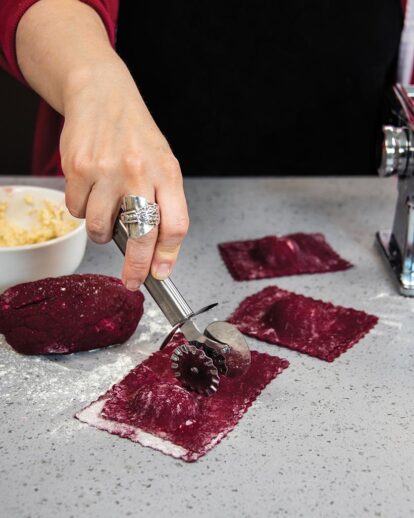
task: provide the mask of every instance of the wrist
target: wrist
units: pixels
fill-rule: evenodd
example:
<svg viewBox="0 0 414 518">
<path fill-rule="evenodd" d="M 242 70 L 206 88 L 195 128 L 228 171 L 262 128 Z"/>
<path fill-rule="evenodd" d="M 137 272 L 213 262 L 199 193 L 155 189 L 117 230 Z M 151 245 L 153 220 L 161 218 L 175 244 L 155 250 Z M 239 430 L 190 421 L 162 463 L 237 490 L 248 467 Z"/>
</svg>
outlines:
<svg viewBox="0 0 414 518">
<path fill-rule="evenodd" d="M 104 86 L 110 88 L 115 85 L 125 83 L 125 78 L 128 82 L 133 81 L 126 66 L 115 52 L 111 48 L 103 54 L 101 53 L 98 59 L 91 59 L 83 62 L 72 69 L 65 79 L 62 90 L 63 94 L 63 115 L 82 99 L 88 97 L 89 93 L 95 98 L 98 91 Z"/>
</svg>

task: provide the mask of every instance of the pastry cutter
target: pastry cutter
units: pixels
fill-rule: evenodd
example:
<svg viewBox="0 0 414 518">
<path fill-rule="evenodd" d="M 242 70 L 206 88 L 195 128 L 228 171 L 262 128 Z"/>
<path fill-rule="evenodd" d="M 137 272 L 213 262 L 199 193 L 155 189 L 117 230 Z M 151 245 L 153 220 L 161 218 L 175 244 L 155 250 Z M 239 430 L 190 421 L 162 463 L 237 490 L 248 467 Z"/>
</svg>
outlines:
<svg viewBox="0 0 414 518">
<path fill-rule="evenodd" d="M 245 374 L 250 364 L 250 351 L 244 337 L 234 325 L 223 321 L 212 321 L 202 333 L 194 319 L 198 315 L 215 307 L 217 303 L 211 304 L 195 312 L 191 308 L 170 278 L 160 281 L 149 274 L 144 283 L 146 288 L 172 326 L 172 329 L 161 345 L 161 349 L 165 347 L 179 329 L 186 339 L 186 343 L 175 348 L 171 356 L 171 367 L 176 377 L 184 387 L 209 397 L 216 392 L 219 386 L 220 376 L 235 377 Z M 124 255 L 128 238 L 136 238 L 151 229 L 145 227 L 145 221 L 138 223 L 124 223 L 119 216 L 115 222 L 113 240 Z M 145 198 L 137 196 L 125 196 L 122 204 L 121 212 L 145 208 L 147 203 Z"/>
</svg>

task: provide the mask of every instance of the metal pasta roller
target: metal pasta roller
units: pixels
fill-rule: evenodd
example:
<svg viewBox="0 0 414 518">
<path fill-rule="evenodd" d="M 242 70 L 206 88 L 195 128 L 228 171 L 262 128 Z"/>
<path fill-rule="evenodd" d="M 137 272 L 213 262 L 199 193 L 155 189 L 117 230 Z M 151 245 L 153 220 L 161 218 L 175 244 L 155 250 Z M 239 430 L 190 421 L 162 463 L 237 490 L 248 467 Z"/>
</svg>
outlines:
<svg viewBox="0 0 414 518">
<path fill-rule="evenodd" d="M 171 279 L 160 281 L 156 279 L 150 274 L 144 282 L 146 288 L 172 326 L 172 330 L 161 345 L 161 349 L 167 344 L 175 333 L 179 330 L 183 333 L 188 343 L 178 346 L 171 355 L 171 366 L 177 379 L 187 388 L 207 396 L 214 394 L 217 390 L 220 382 L 220 375 L 234 377 L 244 374 L 250 366 L 250 352 L 244 337 L 235 326 L 226 322 L 216 321 L 209 324 L 203 334 L 193 319 L 198 315 L 215 307 L 217 303 L 212 304 L 196 312 L 192 310 Z M 144 218 L 140 221 L 133 215 L 145 208 L 147 202 L 144 198 L 136 196 L 125 196 L 120 215 L 115 223 L 113 239 L 124 255 L 128 238 L 137 238 L 147 232 L 152 227 L 142 228 L 146 223 Z"/>
<path fill-rule="evenodd" d="M 398 175 L 398 197 L 394 217 L 392 232 L 378 232 L 376 236 L 381 250 L 397 281 L 400 293 L 407 296 L 414 297 L 414 87 L 404 87 L 398 84 L 393 87 L 388 99 L 388 112 L 385 118 L 387 125 L 383 126 L 383 138 L 381 160 L 378 172 L 381 176 L 387 177 L 393 175 Z"/>
</svg>

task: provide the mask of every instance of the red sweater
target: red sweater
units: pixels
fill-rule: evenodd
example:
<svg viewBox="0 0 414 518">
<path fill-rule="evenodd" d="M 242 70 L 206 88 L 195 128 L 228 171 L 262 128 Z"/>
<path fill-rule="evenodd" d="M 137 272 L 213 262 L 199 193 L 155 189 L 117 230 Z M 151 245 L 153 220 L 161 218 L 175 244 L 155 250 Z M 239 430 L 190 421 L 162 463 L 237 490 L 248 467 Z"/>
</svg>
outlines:
<svg viewBox="0 0 414 518">
<path fill-rule="evenodd" d="M 63 118 L 45 102 L 41 99 L 37 118 L 33 145 L 32 172 L 36 175 L 53 175 L 62 174 L 59 151 L 59 143 L 60 135 L 63 124 Z M 37 0 L 0 0 L 0 65 L 15 78 L 26 84 L 17 63 L 15 44 L 15 36 L 18 23 L 23 15 Z M 115 42 L 116 28 L 119 0 L 81 0 L 89 5 L 99 13 L 106 27 L 112 46 Z"/>
</svg>

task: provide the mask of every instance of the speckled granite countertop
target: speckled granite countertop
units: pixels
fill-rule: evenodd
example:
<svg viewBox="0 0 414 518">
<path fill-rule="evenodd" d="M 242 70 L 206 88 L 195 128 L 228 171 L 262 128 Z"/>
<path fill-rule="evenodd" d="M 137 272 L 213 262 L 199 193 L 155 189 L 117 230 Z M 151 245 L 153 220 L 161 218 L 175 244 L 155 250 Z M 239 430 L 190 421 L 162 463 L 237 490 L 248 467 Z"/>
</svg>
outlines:
<svg viewBox="0 0 414 518">
<path fill-rule="evenodd" d="M 173 279 L 195 308 L 219 299 L 221 305 L 213 311 L 216 316 L 226 317 L 244 297 L 270 284 L 379 315 L 380 321 L 376 328 L 360 343 L 331 364 L 284 349 L 250 340 L 251 347 L 287 358 L 292 366 L 266 389 L 233 432 L 220 445 L 195 464 L 187 464 L 77 422 L 72 415 L 111 386 L 152 351 L 156 349 L 168 326 L 147 295 L 146 312 L 138 331 L 127 344 L 105 350 L 62 357 L 37 358 L 19 356 L 0 338 L 0 515 L 9 518 L 158 516 L 162 517 L 265 517 L 270 516 L 309 517 L 414 517 L 414 301 L 399 296 L 374 246 L 374 232 L 391 224 L 396 193 L 395 182 L 376 178 L 282 179 L 190 179 L 186 183 L 192 225 Z M 220 241 L 296 231 L 322 231 L 338 252 L 357 266 L 349 271 L 237 283 L 230 278 L 214 246 Z M 118 275 L 122 258 L 113 245 L 90 245 L 79 271 Z M 63 188 L 63 181 L 21 178 L 20 182 Z M 0 183 L 12 183 L 13 179 L 0 176 Z"/>
</svg>

